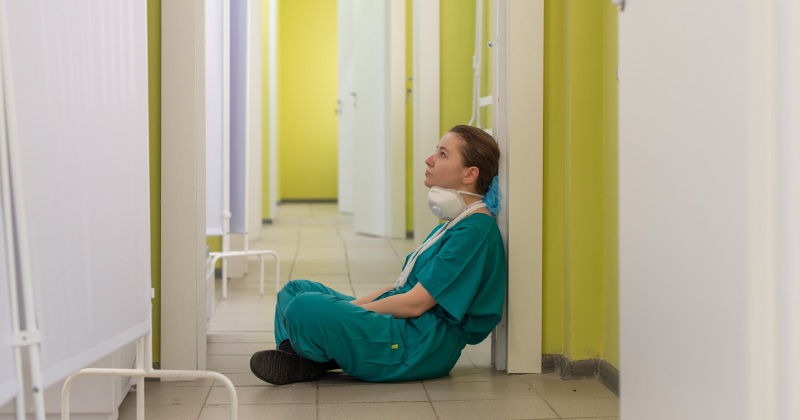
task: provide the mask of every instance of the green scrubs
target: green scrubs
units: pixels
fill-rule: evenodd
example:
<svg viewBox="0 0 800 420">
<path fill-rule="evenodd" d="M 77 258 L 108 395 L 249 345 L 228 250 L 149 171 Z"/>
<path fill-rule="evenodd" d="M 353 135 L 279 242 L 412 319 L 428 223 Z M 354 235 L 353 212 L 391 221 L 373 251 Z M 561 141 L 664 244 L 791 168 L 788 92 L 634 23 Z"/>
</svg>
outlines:
<svg viewBox="0 0 800 420">
<path fill-rule="evenodd" d="M 275 320 L 275 336 L 277 344 L 288 338 L 296 352 L 306 358 L 320 362 L 335 359 L 344 372 L 366 381 L 385 382 L 420 380 L 446 375 L 454 366 L 466 344 L 476 344 L 484 340 L 501 319 L 505 293 L 506 269 L 504 246 L 494 218 L 478 212 L 467 217 L 445 233 L 441 239 L 419 257 L 403 288 L 386 292 L 375 300 L 410 291 L 419 282 L 438 303 L 420 317 L 401 319 L 370 311 L 351 303 L 354 298 L 340 293 L 321 284 L 305 280 L 293 280 L 279 292 Z M 441 229 L 443 225 L 438 225 L 431 234 Z"/>
</svg>

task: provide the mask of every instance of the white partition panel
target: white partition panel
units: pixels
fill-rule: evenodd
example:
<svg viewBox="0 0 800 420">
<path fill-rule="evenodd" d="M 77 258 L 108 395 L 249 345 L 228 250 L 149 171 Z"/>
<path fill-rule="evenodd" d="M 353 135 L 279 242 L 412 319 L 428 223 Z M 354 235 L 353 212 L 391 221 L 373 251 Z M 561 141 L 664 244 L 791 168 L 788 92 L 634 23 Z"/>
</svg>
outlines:
<svg viewBox="0 0 800 420">
<path fill-rule="evenodd" d="M 230 11 L 230 126 L 230 207 L 231 214 L 230 233 L 246 234 L 245 205 L 246 169 L 246 63 L 247 50 L 246 46 L 247 28 L 247 0 L 232 0 Z"/>
<path fill-rule="evenodd" d="M 229 188 L 230 233 L 244 234 L 246 230 L 245 212 L 246 165 L 246 71 L 247 1 L 237 0 L 230 3 L 230 39 L 229 51 L 230 63 L 229 80 L 225 80 L 223 73 L 224 54 L 223 49 L 223 13 L 221 0 L 206 0 L 206 101 L 206 194 L 206 223 L 208 236 L 216 236 L 223 235 L 224 188 Z M 223 129 L 224 98 L 223 87 L 229 82 L 230 129 L 229 168 L 228 185 L 224 185 L 224 138 Z"/>
<path fill-rule="evenodd" d="M 206 236 L 219 236 L 223 234 L 223 191 L 222 178 L 223 134 L 222 130 L 223 102 L 222 65 L 223 61 L 222 38 L 222 0 L 205 0 L 205 16 L 206 42 L 205 46 L 206 118 Z"/>
<path fill-rule="evenodd" d="M 12 399 L 17 395 L 19 388 L 16 375 L 17 370 L 14 363 L 13 336 L 14 329 L 12 324 L 11 311 L 8 266 L 6 256 L 4 216 L 4 212 L 2 207 L 0 207 L 0 406 Z M 0 130 L 4 130 L 3 125 L 0 123 Z"/>
<path fill-rule="evenodd" d="M 42 373 L 45 387 L 54 383 L 149 331 L 150 283 L 147 38 L 145 2 L 130 0 L 125 1 L 81 0 L 58 2 L 34 0 L 5 2 L 16 129 L 12 132 L 20 150 L 18 156 L 25 218 L 38 321 L 42 336 Z"/>
</svg>

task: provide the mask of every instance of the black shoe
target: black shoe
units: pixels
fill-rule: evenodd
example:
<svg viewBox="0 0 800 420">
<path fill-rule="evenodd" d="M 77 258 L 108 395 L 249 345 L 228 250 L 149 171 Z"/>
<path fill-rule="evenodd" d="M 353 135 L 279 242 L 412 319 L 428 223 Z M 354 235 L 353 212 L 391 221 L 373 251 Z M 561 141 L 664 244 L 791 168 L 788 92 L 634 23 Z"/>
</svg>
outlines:
<svg viewBox="0 0 800 420">
<path fill-rule="evenodd" d="M 289 339 L 284 339 L 278 346 L 278 350 L 280 350 L 292 354 L 297 354 L 292 345 Z M 326 371 L 340 369 L 340 367 L 336 361 L 332 359 L 328 361 L 321 364 L 323 371 Z"/>
<path fill-rule="evenodd" d="M 251 358 L 250 364 L 251 370 L 255 376 L 264 381 L 276 385 L 280 385 L 298 382 L 313 381 L 320 379 L 325 372 L 321 364 L 305 358 L 304 357 L 279 350 L 267 350 L 256 352 Z"/>
<path fill-rule="evenodd" d="M 277 349 L 291 354 L 297 354 L 290 342 L 289 339 L 285 339 L 278 345 Z"/>
</svg>

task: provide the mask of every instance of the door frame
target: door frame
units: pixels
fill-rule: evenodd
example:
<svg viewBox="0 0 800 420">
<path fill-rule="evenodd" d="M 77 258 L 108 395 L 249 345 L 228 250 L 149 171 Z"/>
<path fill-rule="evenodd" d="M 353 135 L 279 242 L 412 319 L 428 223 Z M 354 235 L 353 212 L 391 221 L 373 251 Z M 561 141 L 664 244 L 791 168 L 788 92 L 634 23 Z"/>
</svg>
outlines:
<svg viewBox="0 0 800 420">
<path fill-rule="evenodd" d="M 493 359 L 497 370 L 505 370 L 509 373 L 541 373 L 542 325 L 542 237 L 543 187 L 543 132 L 544 0 L 494 0 L 493 69 L 493 133 L 501 150 L 500 187 L 503 197 L 501 211 L 496 218 L 507 247 L 508 273 L 507 294 L 503 319 L 494 332 Z"/>
</svg>

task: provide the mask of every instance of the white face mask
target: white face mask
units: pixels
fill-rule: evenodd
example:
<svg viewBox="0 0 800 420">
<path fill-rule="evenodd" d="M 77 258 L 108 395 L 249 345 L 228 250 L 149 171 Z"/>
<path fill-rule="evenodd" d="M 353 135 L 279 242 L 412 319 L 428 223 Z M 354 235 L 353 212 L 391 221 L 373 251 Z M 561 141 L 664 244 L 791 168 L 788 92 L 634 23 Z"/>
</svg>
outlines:
<svg viewBox="0 0 800 420">
<path fill-rule="evenodd" d="M 429 207 L 434 215 L 442 220 L 451 221 L 467 209 L 465 202 L 459 193 L 466 194 L 482 198 L 484 196 L 473 193 L 464 191 L 459 191 L 452 189 L 447 189 L 434 186 L 429 190 L 428 202 Z"/>
</svg>

